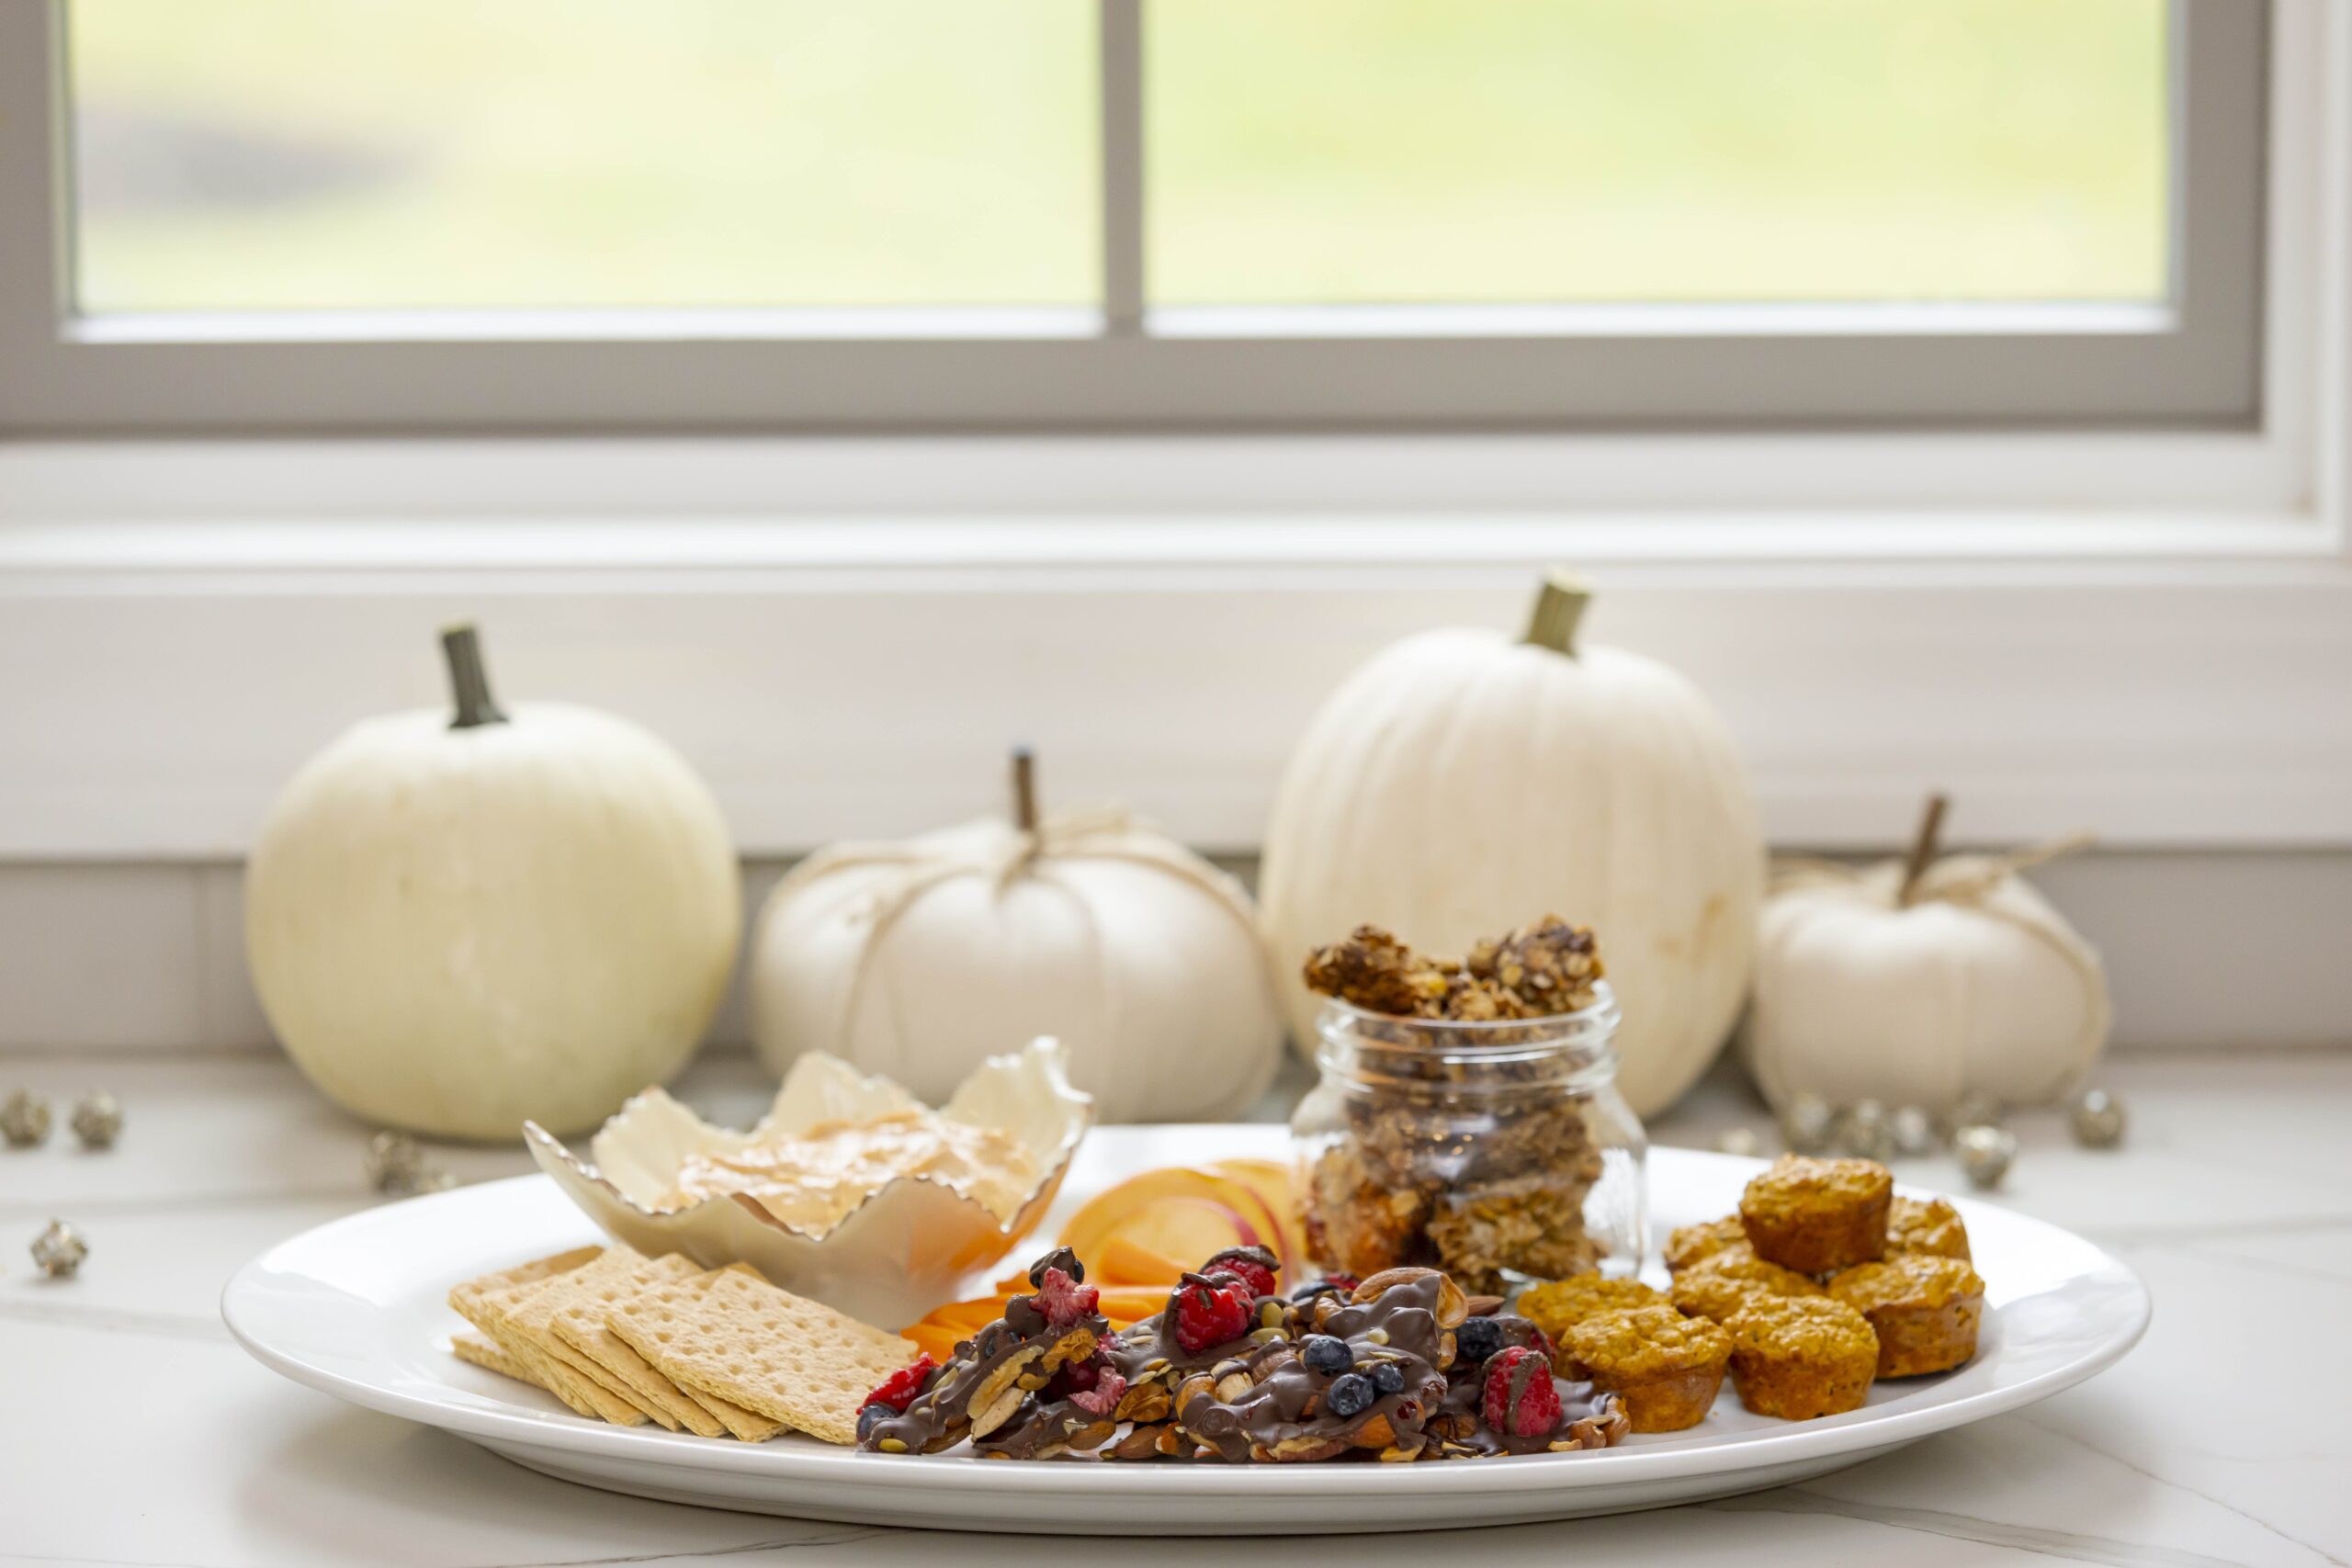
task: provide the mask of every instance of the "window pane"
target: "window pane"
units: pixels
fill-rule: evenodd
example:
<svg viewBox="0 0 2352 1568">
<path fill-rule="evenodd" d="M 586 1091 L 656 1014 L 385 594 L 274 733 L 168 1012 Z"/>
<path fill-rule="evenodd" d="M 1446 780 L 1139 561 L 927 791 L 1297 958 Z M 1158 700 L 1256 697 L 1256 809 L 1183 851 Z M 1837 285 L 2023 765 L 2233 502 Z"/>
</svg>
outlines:
<svg viewBox="0 0 2352 1568">
<path fill-rule="evenodd" d="M 1178 0 L 1150 7 L 1148 34 L 1148 271 L 1155 304 L 1814 299 L 2156 299 L 2167 292 L 2168 91 L 2165 0 Z"/>
<path fill-rule="evenodd" d="M 70 16 L 79 198 L 78 295 L 85 310 L 413 307 L 710 307 L 738 305 L 1090 304 L 1098 295 L 1094 29 L 1091 0 L 75 0 Z"/>
</svg>

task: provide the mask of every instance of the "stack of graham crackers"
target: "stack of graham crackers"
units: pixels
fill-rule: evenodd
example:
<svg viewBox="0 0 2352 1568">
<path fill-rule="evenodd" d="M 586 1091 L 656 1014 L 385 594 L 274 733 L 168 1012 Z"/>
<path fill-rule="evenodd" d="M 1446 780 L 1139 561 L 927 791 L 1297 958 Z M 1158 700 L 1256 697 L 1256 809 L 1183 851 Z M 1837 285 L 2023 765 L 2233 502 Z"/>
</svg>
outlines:
<svg viewBox="0 0 2352 1568">
<path fill-rule="evenodd" d="M 628 1427 L 652 1421 L 668 1429 L 758 1442 L 794 1428 L 839 1445 L 854 1442 L 857 1412 L 867 1393 L 915 1356 L 910 1342 L 775 1287 L 745 1264 L 707 1271 L 680 1255 L 650 1259 L 625 1247 L 579 1248 L 473 1280 L 452 1289 L 449 1303 L 481 1333 L 455 1337 L 451 1349 L 463 1359 L 547 1390 L 580 1414 Z"/>
</svg>

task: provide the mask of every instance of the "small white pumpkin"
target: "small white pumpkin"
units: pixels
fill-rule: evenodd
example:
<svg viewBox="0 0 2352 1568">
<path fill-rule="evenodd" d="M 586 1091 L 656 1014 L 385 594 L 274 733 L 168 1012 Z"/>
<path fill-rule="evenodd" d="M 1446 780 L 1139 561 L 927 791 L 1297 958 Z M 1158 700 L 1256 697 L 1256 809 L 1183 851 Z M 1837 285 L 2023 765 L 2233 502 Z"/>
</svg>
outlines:
<svg viewBox="0 0 2352 1568">
<path fill-rule="evenodd" d="M 333 1100 L 365 1119 L 434 1134 L 514 1141 L 526 1119 L 570 1133 L 595 1127 L 632 1093 L 670 1077 L 692 1054 L 723 995 L 741 934 L 739 867 L 718 804 L 681 757 L 640 728 L 594 709 L 522 704 L 509 720 L 492 700 L 472 627 L 445 633 L 458 711 L 423 710 L 363 720 L 312 759 L 285 786 L 256 841 L 245 880 L 245 934 L 249 967 L 266 1015 L 296 1064 Z"/>
<path fill-rule="evenodd" d="M 936 1102 L 988 1057 L 1045 1034 L 1069 1047 L 1070 1077 L 1107 1122 L 1229 1118 L 1262 1092 L 1281 1055 L 1281 1021 L 1255 939 L 1251 902 L 1233 878 L 1122 811 L 1037 818 L 1026 753 L 1016 754 L 1014 819 L 982 819 L 899 842 L 838 845 L 796 865 L 766 901 L 753 940 L 749 979 L 755 1040 L 767 1065 L 782 1074 L 805 1052 L 827 1051 Z"/>
<path fill-rule="evenodd" d="M 1755 994 L 1742 1034 L 1741 1053 L 1768 1099 L 1777 1105 L 1804 1091 L 1842 1106 L 1868 1099 L 1945 1112 L 1973 1091 L 2009 1105 L 2047 1104 L 2086 1077 L 2104 1045 L 2112 1015 L 2099 956 L 2017 872 L 2077 842 L 2008 856 L 1934 858 L 1934 836 L 1942 810 L 1938 799 L 1909 859 L 1858 867 L 1794 861 L 1778 867 L 1760 920 Z"/>
<path fill-rule="evenodd" d="M 1572 575 L 1555 572 L 1544 587 L 1530 632 L 1517 642 L 1487 630 L 1436 630 L 1394 644 L 1358 670 L 1322 705 L 1295 750 L 1267 829 L 1261 892 L 1270 958 L 1283 979 L 1294 1042 L 1311 1049 L 1317 1004 L 1296 976 L 1306 952 L 1366 921 L 1386 927 L 1418 949 L 1447 955 L 1550 912 L 1593 928 L 1623 1011 L 1621 1089 L 1644 1115 L 1672 1102 L 1719 1053 L 1746 992 L 1766 863 L 1758 818 L 1732 739 L 1704 697 L 1678 673 L 1644 657 L 1574 640 L 1589 589 Z"/>
</svg>

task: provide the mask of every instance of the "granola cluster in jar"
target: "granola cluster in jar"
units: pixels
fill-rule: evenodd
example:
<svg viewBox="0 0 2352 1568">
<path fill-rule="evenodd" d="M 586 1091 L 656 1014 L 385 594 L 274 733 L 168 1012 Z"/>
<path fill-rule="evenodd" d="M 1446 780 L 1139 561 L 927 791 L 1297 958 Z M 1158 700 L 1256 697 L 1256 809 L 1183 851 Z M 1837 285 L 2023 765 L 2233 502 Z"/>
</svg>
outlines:
<svg viewBox="0 0 2352 1568">
<path fill-rule="evenodd" d="M 1587 1230 L 1587 1197 L 1604 1172 L 1604 1154 L 1589 1126 L 1590 1021 L 1604 968 L 1590 930 L 1552 916 L 1478 944 L 1460 962 L 1417 953 L 1388 932 L 1369 925 L 1308 956 L 1304 972 L 1308 987 L 1343 1005 L 1326 1013 L 1325 1085 L 1302 1111 L 1306 1168 L 1305 1204 L 1310 1244 L 1330 1267 L 1363 1277 L 1403 1265 L 1442 1268 L 1473 1292 L 1503 1290 L 1507 1274 L 1555 1280 L 1595 1269 L 1607 1248 Z"/>
</svg>

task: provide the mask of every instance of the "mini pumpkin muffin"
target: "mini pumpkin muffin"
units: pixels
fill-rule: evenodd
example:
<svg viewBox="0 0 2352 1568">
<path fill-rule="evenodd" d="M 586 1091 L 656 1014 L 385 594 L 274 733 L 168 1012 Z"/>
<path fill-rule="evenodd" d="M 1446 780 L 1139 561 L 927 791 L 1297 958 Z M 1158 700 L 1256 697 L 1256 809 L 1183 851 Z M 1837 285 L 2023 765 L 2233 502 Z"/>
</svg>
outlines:
<svg viewBox="0 0 2352 1568">
<path fill-rule="evenodd" d="M 1741 1218 L 1734 1214 L 1718 1220 L 1678 1227 L 1670 1235 L 1663 1253 L 1668 1270 L 1677 1273 L 1716 1254 L 1735 1248 L 1752 1253 Z"/>
<path fill-rule="evenodd" d="M 1634 1279 L 1609 1279 L 1593 1272 L 1532 1286 L 1521 1294 L 1515 1311 L 1536 1325 L 1556 1344 L 1570 1327 L 1595 1314 L 1629 1308 L 1668 1304 L 1665 1294 Z"/>
<path fill-rule="evenodd" d="M 1597 1388 L 1617 1393 L 1626 1407 L 1634 1433 L 1685 1430 L 1704 1418 L 1718 1395 L 1733 1345 L 1727 1332 L 1708 1319 L 1686 1317 L 1663 1303 L 1597 1313 L 1572 1325 L 1562 1339 L 1558 1356 L 1565 1375 L 1591 1382 Z"/>
<path fill-rule="evenodd" d="M 1878 1339 L 1869 1322 L 1854 1309 L 1826 1296 L 1794 1297 L 1755 1296 L 1724 1325 L 1731 1340 L 1730 1368 L 1735 1386 L 1747 1410 L 1790 1420 L 1810 1419 L 1857 1409 L 1865 1402 L 1878 1362 Z"/>
<path fill-rule="evenodd" d="M 1855 1159 L 1827 1159 L 1785 1155 L 1747 1184 L 1739 1207 L 1746 1235 L 1759 1258 L 1803 1274 L 1826 1274 L 1882 1258 L 1886 1248 L 1893 1179 L 1885 1166 Z"/>
<path fill-rule="evenodd" d="M 1724 1322 L 1755 1296 L 1813 1296 L 1822 1294 L 1821 1288 L 1810 1278 L 1765 1261 L 1747 1251 L 1725 1249 L 1686 1269 L 1672 1280 L 1671 1303 L 1685 1315 Z"/>
<path fill-rule="evenodd" d="M 1907 1252 L 1842 1271 L 1829 1281 L 1828 1295 L 1865 1315 L 1878 1337 L 1877 1377 L 1903 1377 L 1944 1371 L 1963 1364 L 1975 1351 L 1984 1304 L 1984 1283 L 1968 1262 L 1931 1253 Z"/>
<path fill-rule="evenodd" d="M 1887 1248 L 1890 1254 L 1905 1252 L 1932 1254 L 1969 1262 L 1972 1258 L 1965 1225 L 1954 1206 L 1943 1199 L 1922 1201 L 1896 1196 L 1892 1201 L 1888 1221 Z"/>
</svg>

